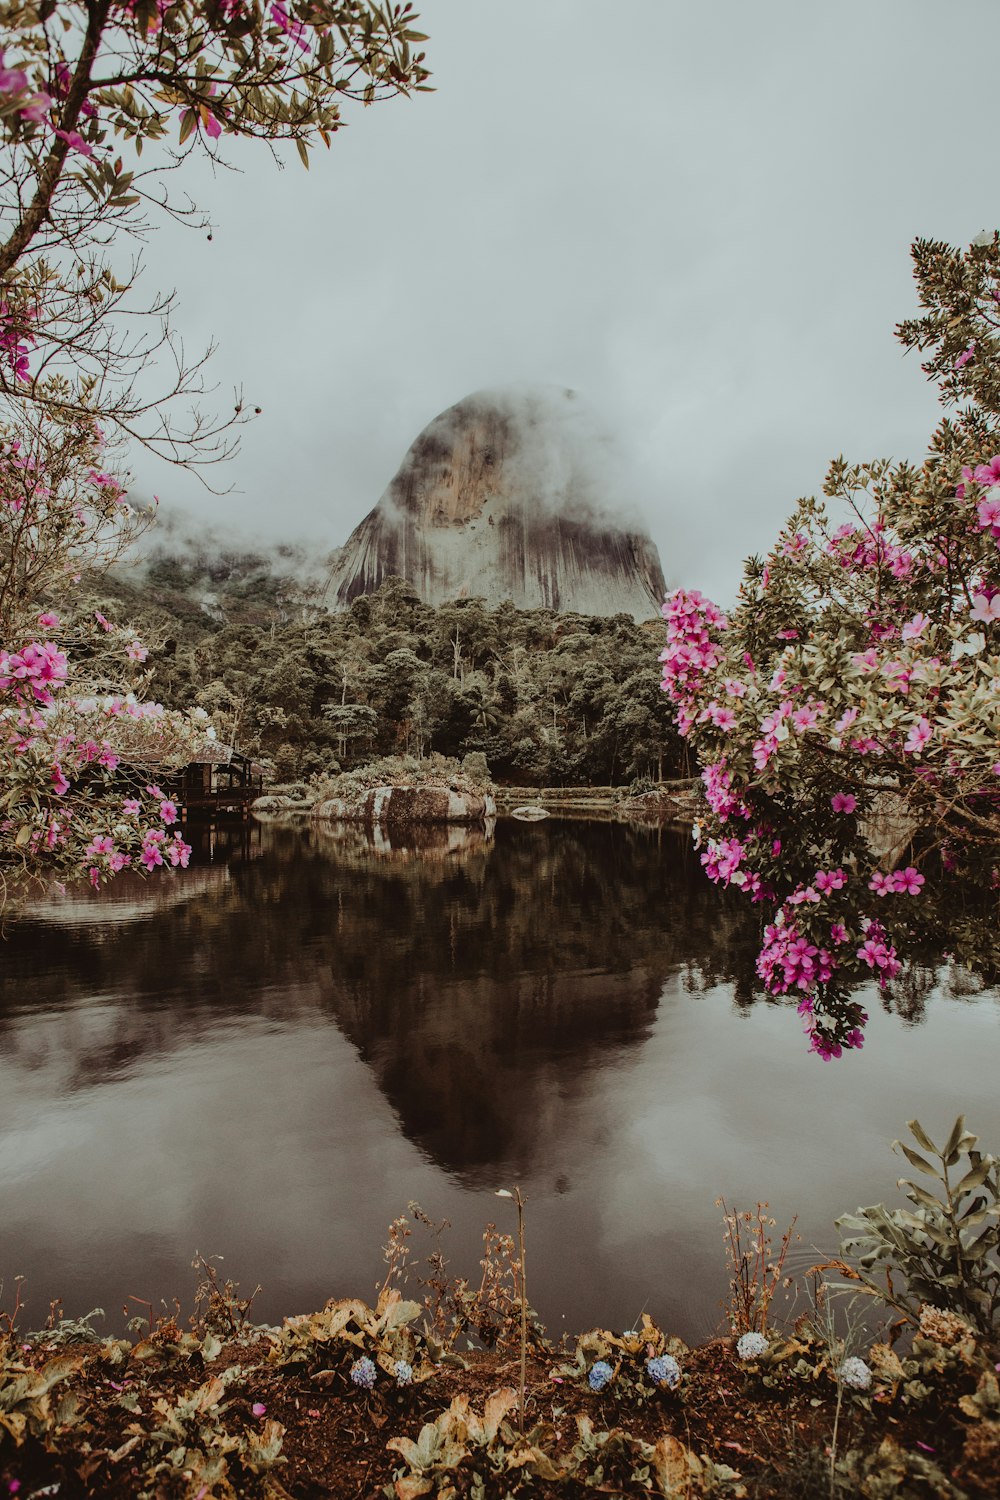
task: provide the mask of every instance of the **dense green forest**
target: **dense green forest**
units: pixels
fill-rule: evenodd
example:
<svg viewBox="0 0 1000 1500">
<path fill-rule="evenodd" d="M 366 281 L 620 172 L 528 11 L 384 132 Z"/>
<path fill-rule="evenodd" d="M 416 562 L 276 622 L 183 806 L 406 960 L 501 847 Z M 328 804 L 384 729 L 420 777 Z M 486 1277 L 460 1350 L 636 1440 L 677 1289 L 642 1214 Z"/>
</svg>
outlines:
<svg viewBox="0 0 1000 1500">
<path fill-rule="evenodd" d="M 281 571 L 281 561 L 248 554 L 221 558 L 159 556 L 137 571 L 111 572 L 94 585 L 94 604 L 119 620 L 132 619 L 149 647 L 150 693 L 169 707 L 199 704 L 211 712 L 221 736 L 269 762 L 276 782 L 350 768 L 383 754 L 484 754 L 495 779 L 519 785 L 616 784 L 686 774 L 685 751 L 659 683 L 660 624 L 620 615 L 604 619 L 503 605 L 492 611 L 476 598 L 433 607 L 422 604 L 405 581 L 390 578 L 377 593 L 356 599 L 347 611 L 329 612 L 320 591 Z"/>
</svg>

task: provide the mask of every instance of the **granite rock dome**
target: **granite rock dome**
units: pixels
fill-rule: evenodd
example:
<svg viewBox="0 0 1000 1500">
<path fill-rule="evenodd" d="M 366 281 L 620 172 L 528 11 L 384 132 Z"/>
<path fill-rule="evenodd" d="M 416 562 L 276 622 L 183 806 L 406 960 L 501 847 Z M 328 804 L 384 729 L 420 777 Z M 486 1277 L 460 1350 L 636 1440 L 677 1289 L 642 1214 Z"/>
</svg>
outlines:
<svg viewBox="0 0 1000 1500">
<path fill-rule="evenodd" d="M 459 597 L 481 597 L 492 607 L 509 598 L 520 608 L 542 607 L 602 616 L 625 612 L 640 620 L 657 616 L 665 587 L 657 549 L 640 525 L 629 517 L 622 462 L 572 390 L 543 389 L 476 392 L 433 419 L 411 446 L 381 499 L 334 556 L 328 598 L 341 607 L 378 588 L 388 576 L 403 576 L 426 603 L 436 605 Z"/>
</svg>

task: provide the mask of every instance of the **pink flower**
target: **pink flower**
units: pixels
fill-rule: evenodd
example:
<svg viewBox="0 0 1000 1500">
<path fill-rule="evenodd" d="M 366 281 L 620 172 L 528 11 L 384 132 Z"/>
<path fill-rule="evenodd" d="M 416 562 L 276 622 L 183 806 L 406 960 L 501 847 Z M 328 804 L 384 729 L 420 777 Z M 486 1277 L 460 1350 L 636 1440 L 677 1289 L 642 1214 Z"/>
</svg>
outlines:
<svg viewBox="0 0 1000 1500">
<path fill-rule="evenodd" d="M 252 1406 L 251 1410 L 253 1415 L 258 1418 L 263 1417 L 265 1414 L 267 1409 L 265 1404 L 260 1402 L 255 1402 Z"/>
<path fill-rule="evenodd" d="M 192 851 L 192 847 L 185 842 L 179 833 L 175 833 L 173 841 L 166 845 L 166 852 L 172 866 L 177 867 L 187 868 Z"/>
<path fill-rule="evenodd" d="M 801 532 L 796 532 L 786 540 L 782 547 L 782 555 L 788 557 L 792 557 L 804 550 L 807 544 L 807 538 L 805 534 Z"/>
<path fill-rule="evenodd" d="M 107 632 L 113 631 L 113 627 L 101 612 L 94 610 L 95 618 L 100 626 Z"/>
<path fill-rule="evenodd" d="M 873 648 L 869 648 L 866 652 L 853 654 L 851 659 L 854 666 L 866 674 L 877 670 L 879 665 L 877 652 Z"/>
<path fill-rule="evenodd" d="M 149 784 L 144 788 L 149 796 L 162 800 L 165 795 L 161 789 L 155 785 Z"/>
<path fill-rule="evenodd" d="M 835 733 L 841 734 L 856 721 L 859 715 L 859 708 L 853 707 L 846 710 L 836 722 L 834 728 Z"/>
<path fill-rule="evenodd" d="M 727 696 L 741 698 L 746 694 L 746 686 L 741 680 L 729 678 L 724 680 L 723 686 Z"/>
<path fill-rule="evenodd" d="M 54 791 L 57 796 L 63 796 L 69 789 L 70 783 L 65 777 L 58 762 L 53 765 L 51 775 Z"/>
<path fill-rule="evenodd" d="M 836 944 L 840 944 L 846 941 L 848 937 L 847 929 L 842 922 L 835 922 L 831 924 L 831 940 Z"/>
<path fill-rule="evenodd" d="M 917 723 L 911 727 L 903 748 L 908 753 L 919 753 L 932 737 L 932 730 L 926 717 L 922 716 Z"/>
<path fill-rule="evenodd" d="M 902 870 L 895 871 L 891 877 L 893 891 L 900 893 L 915 895 L 919 893 L 925 882 L 924 876 L 918 872 L 915 867 L 909 866 Z"/>
<path fill-rule="evenodd" d="M 160 803 L 159 811 L 163 822 L 168 825 L 177 821 L 178 814 L 176 805 L 172 800 L 166 799 Z"/>
<path fill-rule="evenodd" d="M 912 670 L 899 660 L 894 660 L 884 664 L 881 670 L 890 688 L 905 695 L 909 693 L 909 686 Z"/>
<path fill-rule="evenodd" d="M 800 733 L 815 726 L 825 709 L 825 704 L 810 702 L 792 713 L 791 720 L 793 727 Z"/>
<path fill-rule="evenodd" d="M 27 74 L 21 69 L 11 69 L 3 66 L 3 50 L 0 50 L 0 93 L 17 93 L 27 88 L 28 84 Z"/>
<path fill-rule="evenodd" d="M 133 640 L 130 645 L 126 648 L 126 656 L 130 659 L 139 662 L 145 661 L 148 655 L 147 649 L 137 640 Z"/>
<path fill-rule="evenodd" d="M 985 623 L 990 623 L 1000 619 L 1000 594 L 991 590 L 989 594 L 985 592 L 978 592 L 973 595 L 973 606 L 970 612 L 970 618 Z"/>
<path fill-rule="evenodd" d="M 1000 538 L 1000 498 L 993 499 L 989 496 L 995 494 L 995 488 L 985 498 L 978 502 L 977 509 L 980 529 L 991 531 L 994 537 Z"/>
<path fill-rule="evenodd" d="M 839 868 L 831 871 L 817 870 L 813 883 L 817 890 L 824 893 L 828 891 L 842 889 L 847 884 L 847 877 L 844 871 Z"/>
<path fill-rule="evenodd" d="M 838 792 L 831 797 L 831 807 L 834 812 L 848 814 L 852 813 L 856 810 L 857 804 L 854 794 Z"/>
<path fill-rule="evenodd" d="M 902 639 L 905 641 L 919 638 L 929 623 L 928 617 L 918 612 L 913 619 L 903 625 L 902 630 Z"/>
<path fill-rule="evenodd" d="M 141 861 L 148 871 L 163 864 L 163 856 L 157 844 L 153 843 L 144 843 L 140 856 Z"/>
<path fill-rule="evenodd" d="M 60 620 L 58 616 L 51 612 L 42 613 L 38 618 L 38 625 L 45 629 L 55 630 L 59 628 Z"/>
<path fill-rule="evenodd" d="M 126 799 L 123 803 L 123 812 L 127 815 L 139 815 L 141 812 L 141 804 L 139 800 L 135 799 Z"/>
<path fill-rule="evenodd" d="M 96 888 L 100 888 L 100 872 L 97 866 L 92 866 L 89 870 L 89 881 L 92 887 Z"/>
<path fill-rule="evenodd" d="M 84 852 L 88 855 L 97 855 L 106 854 L 110 855 L 114 849 L 114 844 L 112 838 L 106 835 L 95 835 Z"/>
<path fill-rule="evenodd" d="M 93 147 L 76 131 L 67 132 L 57 128 L 53 133 L 67 143 L 71 151 L 75 151 L 87 157 L 93 157 Z"/>
<path fill-rule="evenodd" d="M 300 50 L 307 51 L 309 47 L 309 43 L 305 36 L 306 28 L 304 24 L 288 14 L 286 7 L 280 0 L 270 6 L 270 15 L 275 24 L 281 29 Z"/>
<path fill-rule="evenodd" d="M 996 455 L 987 463 L 976 466 L 974 473 L 975 482 L 984 489 L 989 489 L 1000 482 L 1000 455 Z M 967 470 L 963 469 L 963 475 L 967 475 Z"/>
<path fill-rule="evenodd" d="M 892 875 L 886 875 L 879 871 L 875 871 L 869 882 L 869 889 L 879 896 L 884 896 L 892 892 L 895 888 Z"/>
<path fill-rule="evenodd" d="M 965 366 L 974 357 L 976 341 L 972 340 L 965 350 L 960 353 L 954 362 L 954 369 L 956 372 Z"/>
</svg>

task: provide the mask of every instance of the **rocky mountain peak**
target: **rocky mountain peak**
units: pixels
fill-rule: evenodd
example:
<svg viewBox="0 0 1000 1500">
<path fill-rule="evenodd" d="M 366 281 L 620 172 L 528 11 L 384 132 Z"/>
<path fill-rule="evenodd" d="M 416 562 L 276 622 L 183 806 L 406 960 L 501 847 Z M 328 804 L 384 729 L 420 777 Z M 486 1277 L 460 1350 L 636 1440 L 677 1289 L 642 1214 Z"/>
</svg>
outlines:
<svg viewBox="0 0 1000 1500">
<path fill-rule="evenodd" d="M 656 548 L 637 521 L 629 521 L 626 498 L 622 494 L 624 466 L 617 462 L 613 447 L 572 391 L 543 388 L 476 392 L 433 419 L 413 443 L 381 499 L 335 556 L 327 596 L 344 607 L 357 595 L 374 591 L 391 574 L 405 577 L 423 600 L 434 605 L 459 597 L 483 597 L 491 607 L 508 598 L 521 608 L 543 607 L 596 615 L 628 613 L 639 619 L 657 616 L 665 585 Z"/>
</svg>

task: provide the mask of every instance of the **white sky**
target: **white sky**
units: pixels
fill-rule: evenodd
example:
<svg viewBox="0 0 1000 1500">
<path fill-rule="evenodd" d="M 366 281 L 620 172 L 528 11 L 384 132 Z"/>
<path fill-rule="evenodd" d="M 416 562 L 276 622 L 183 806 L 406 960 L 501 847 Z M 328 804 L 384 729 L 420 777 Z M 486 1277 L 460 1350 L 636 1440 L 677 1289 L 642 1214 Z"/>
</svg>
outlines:
<svg viewBox="0 0 1000 1500">
<path fill-rule="evenodd" d="M 169 228 L 153 238 L 147 259 L 149 285 L 178 287 L 178 325 L 191 349 L 213 336 L 221 345 L 212 367 L 223 406 L 234 383 L 264 410 L 223 477 L 235 492 L 217 499 L 187 477 L 136 459 L 140 489 L 198 511 L 206 521 L 334 548 L 375 503 L 412 440 L 431 417 L 475 389 L 516 381 L 575 387 L 620 436 L 669 582 L 696 585 L 729 602 L 745 555 L 767 548 L 798 495 L 818 491 L 830 457 L 921 456 L 938 411 L 932 387 L 892 338 L 893 323 L 916 308 L 907 247 L 918 233 L 962 244 L 997 221 L 996 108 L 975 60 L 994 54 L 1000 26 L 992 0 L 845 0 L 837 6 L 746 0 L 422 0 L 417 0 L 436 92 L 360 110 L 306 174 L 295 158 L 279 173 L 266 151 L 246 144 L 230 156 L 243 173 L 217 179 L 197 167 L 188 182 L 216 219 L 214 239 Z"/>
</svg>

